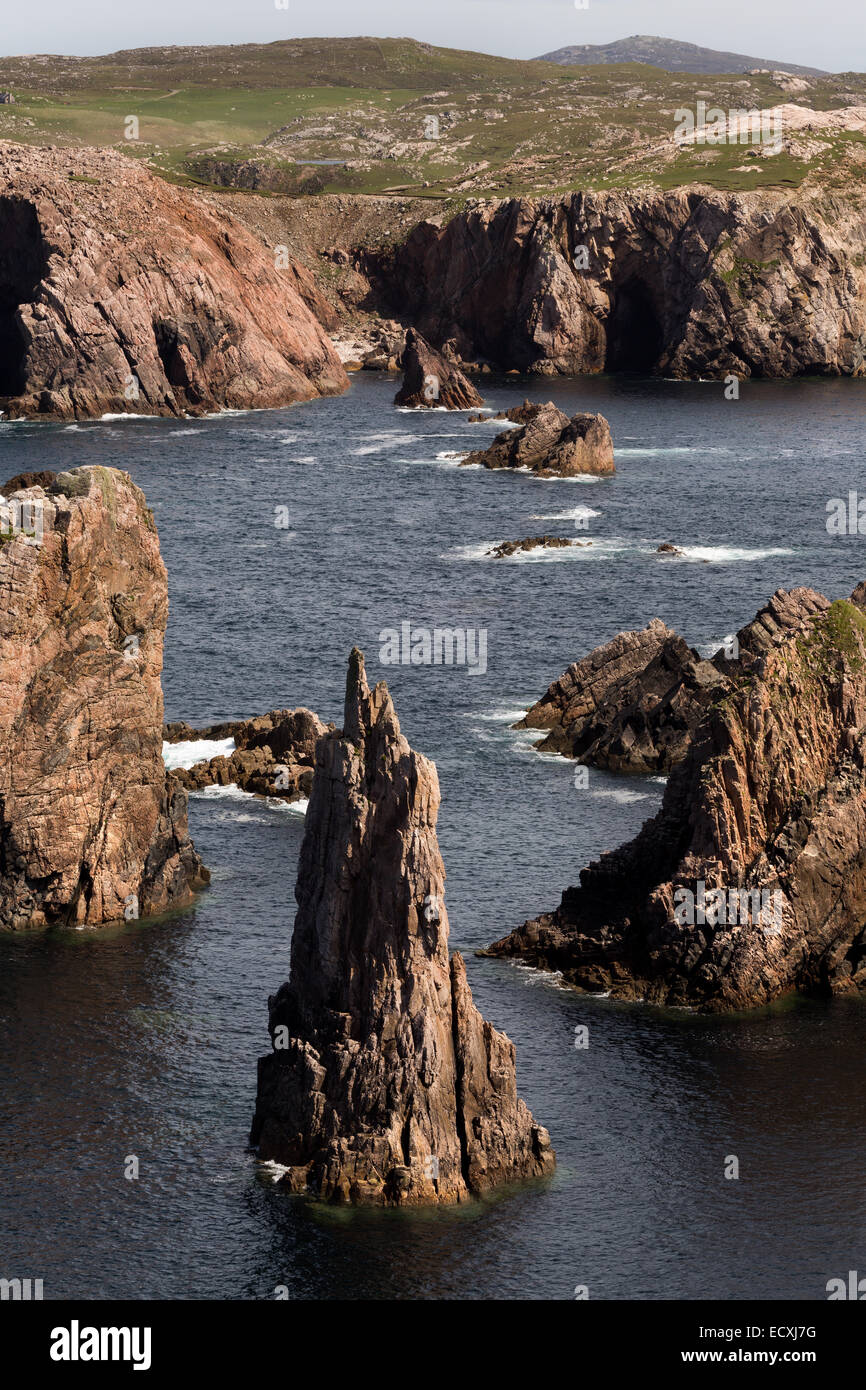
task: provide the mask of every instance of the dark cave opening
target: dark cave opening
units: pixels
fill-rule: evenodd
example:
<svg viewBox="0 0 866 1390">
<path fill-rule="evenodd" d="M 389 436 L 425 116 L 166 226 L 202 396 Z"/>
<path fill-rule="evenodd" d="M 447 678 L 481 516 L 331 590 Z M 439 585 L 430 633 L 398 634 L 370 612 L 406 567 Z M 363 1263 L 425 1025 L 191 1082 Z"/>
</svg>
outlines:
<svg viewBox="0 0 866 1390">
<path fill-rule="evenodd" d="M 37 211 L 31 203 L 14 197 L 0 197 L 0 398 L 21 394 L 25 386 L 25 341 L 16 317 L 19 305 L 33 302 L 44 274 L 46 261 Z"/>
<path fill-rule="evenodd" d="M 650 292 L 640 280 L 633 278 L 614 288 L 611 311 L 606 323 L 606 346 L 605 371 L 649 373 L 657 368 L 663 345 L 662 325 Z"/>
</svg>

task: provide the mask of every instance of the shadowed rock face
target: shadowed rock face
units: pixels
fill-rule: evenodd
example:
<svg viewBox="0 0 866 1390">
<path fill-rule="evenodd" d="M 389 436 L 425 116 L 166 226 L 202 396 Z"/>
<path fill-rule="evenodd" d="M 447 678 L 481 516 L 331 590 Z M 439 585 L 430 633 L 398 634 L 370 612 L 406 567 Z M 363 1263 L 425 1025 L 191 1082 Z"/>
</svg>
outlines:
<svg viewBox="0 0 866 1390">
<path fill-rule="evenodd" d="M 0 406 L 8 416 L 88 417 L 112 411 L 167 415 L 207 413 L 221 408 L 274 407 L 344 390 L 349 382 L 334 350 L 306 302 L 308 278 L 294 268 L 277 269 L 275 255 L 225 213 L 218 218 L 199 200 L 153 176 L 136 161 L 113 151 L 36 149 L 0 143 Z"/>
<path fill-rule="evenodd" d="M 487 468 L 524 468 L 543 476 L 609 475 L 615 472 L 613 449 L 608 421 L 601 414 L 579 413 L 570 418 L 551 402 L 532 405 L 528 402 L 508 414 L 510 419 L 523 421 L 518 428 L 502 431 L 487 449 L 474 452 L 461 461 L 463 465 L 479 464 Z"/>
<path fill-rule="evenodd" d="M 407 406 L 463 410 L 483 405 L 483 399 L 462 371 L 429 345 L 421 335 L 413 329 L 407 331 L 401 362 L 405 377 L 394 404 Z"/>
<path fill-rule="evenodd" d="M 8 755 L 0 768 L 0 928 L 9 930 L 50 925 L 92 925 L 157 912 L 188 901 L 208 877 L 187 834 L 187 794 L 166 771 L 162 759 L 162 651 L 168 607 L 166 575 L 153 518 L 142 494 L 125 473 L 105 468 L 79 468 L 40 486 L 4 493 L 4 533 L 0 545 L 0 732 Z"/>
<path fill-rule="evenodd" d="M 656 618 L 643 631 L 622 633 L 568 668 L 515 727 L 546 729 L 550 731 L 538 746 L 612 771 L 634 773 L 667 772 L 685 756 L 694 729 L 710 702 L 727 688 L 726 678 L 708 661 L 703 661 L 684 641 Z"/>
<path fill-rule="evenodd" d="M 683 378 L 738 376 L 791 377 L 802 373 L 863 374 L 866 357 L 866 233 L 858 207 L 835 204 L 830 215 L 820 200 L 793 203 L 771 192 L 735 194 L 691 187 L 662 193 L 575 193 L 559 198 L 492 201 L 471 206 L 442 225 L 432 220 L 420 223 L 398 249 L 382 260 L 378 273 L 386 297 L 435 345 L 451 340 L 465 361 L 482 358 L 501 367 L 545 374 L 609 371 L 649 371 Z"/>
<path fill-rule="evenodd" d="M 490 948 L 495 955 L 516 955 L 545 968 L 561 969 L 569 981 L 588 990 L 715 1011 L 761 1005 L 789 991 L 839 993 L 866 988 L 866 619 L 856 605 L 802 590 L 773 597 L 776 615 L 800 610 L 800 621 L 771 633 L 772 616 L 765 610 L 751 638 L 764 649 L 734 677 L 728 694 L 709 709 L 683 762 L 671 773 L 661 810 L 632 841 L 581 871 L 579 887 L 567 889 L 557 910 L 528 923 Z"/>
<path fill-rule="evenodd" d="M 273 1052 L 260 1060 L 256 1111 L 251 1136 L 261 1158 L 287 1165 L 286 1186 L 331 1200 L 384 1204 L 454 1203 L 498 1185 L 551 1172 L 555 1162 L 548 1137 L 517 1096 L 513 1044 L 480 1016 L 472 1001 L 461 956 L 448 954 L 448 922 L 443 899 L 445 875 L 435 831 L 440 797 L 435 766 L 407 745 L 384 682 L 369 691 L 360 652 L 350 658 L 343 733 L 328 733 L 319 742 L 296 891 L 298 909 L 292 942 L 290 979 L 269 1002 Z"/>
<path fill-rule="evenodd" d="M 621 773 L 668 772 L 686 756 L 694 732 L 710 705 L 730 689 L 730 680 L 784 639 L 784 634 L 827 606 L 827 600 L 808 589 L 778 590 L 753 620 L 737 633 L 729 655 L 724 647 L 707 661 L 662 622 L 654 618 L 644 630 L 621 633 L 569 667 L 514 727 L 549 731 L 537 747 L 564 754 L 586 764 Z"/>
</svg>

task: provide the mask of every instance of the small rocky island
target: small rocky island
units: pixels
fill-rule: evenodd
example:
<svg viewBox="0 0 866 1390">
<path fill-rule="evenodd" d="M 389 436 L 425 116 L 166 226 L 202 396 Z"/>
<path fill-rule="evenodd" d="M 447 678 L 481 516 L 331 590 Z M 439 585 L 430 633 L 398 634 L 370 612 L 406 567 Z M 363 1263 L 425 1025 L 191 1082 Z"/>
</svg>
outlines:
<svg viewBox="0 0 866 1390">
<path fill-rule="evenodd" d="M 395 405 L 419 408 L 440 408 L 461 410 L 483 406 L 483 399 L 460 368 L 431 346 L 413 327 L 407 331 L 400 363 L 404 373 L 404 380 L 395 398 Z"/>
<path fill-rule="evenodd" d="M 857 601 L 830 601 L 812 590 L 779 592 L 745 632 L 739 662 L 731 664 L 729 683 L 697 723 L 683 758 L 670 774 L 661 808 L 632 841 L 581 870 L 579 886 L 567 888 L 557 909 L 527 923 L 490 947 L 490 955 L 519 957 L 542 968 L 560 970 L 567 981 L 587 991 L 712 1012 L 743 1009 L 767 1003 L 791 991 L 828 995 L 866 988 L 866 640 L 866 615 Z"/>
<path fill-rule="evenodd" d="M 174 776 L 190 791 L 199 791 L 210 785 L 224 786 L 233 784 L 248 792 L 292 802 L 309 797 L 312 787 L 315 750 L 318 739 L 335 725 L 326 725 L 311 710 L 301 707 L 295 709 L 279 709 L 251 719 L 225 722 L 197 729 L 182 721 L 166 724 L 163 731 L 164 741 L 171 744 L 234 740 L 234 751 L 194 763 L 188 768 L 174 768 Z"/>
<path fill-rule="evenodd" d="M 7 755 L 0 770 L 0 929 L 17 930 L 50 926 L 92 926 L 156 913 L 187 902 L 209 880 L 187 832 L 187 792 L 165 768 L 162 757 L 163 698 L 160 680 L 168 605 L 167 583 L 156 527 L 144 496 L 125 473 L 105 467 L 83 467 L 54 475 L 48 472 L 13 479 L 3 487 L 5 524 L 0 553 L 0 726 Z"/>
<path fill-rule="evenodd" d="M 290 978 L 269 1001 L 269 1029 L 274 1050 L 260 1060 L 256 1109 L 250 1138 L 260 1157 L 286 1167 L 281 1181 L 289 1190 L 339 1202 L 386 1205 L 454 1204 L 503 1184 L 551 1174 L 555 1162 L 548 1135 L 517 1096 L 514 1045 L 481 1017 L 473 1002 L 460 954 L 449 955 L 443 865 L 435 831 L 440 797 L 435 765 L 408 746 L 384 682 L 369 690 L 360 651 L 350 656 L 343 732 L 328 732 L 318 741 L 313 789 L 300 858 Z"/>
<path fill-rule="evenodd" d="M 570 418 L 553 403 L 536 404 L 527 401 L 502 415 L 518 426 L 501 432 L 487 449 L 472 452 L 460 462 L 463 466 L 478 465 L 491 469 L 509 468 L 529 470 L 539 475 L 568 477 L 586 474 L 603 476 L 615 473 L 614 456 L 609 424 L 603 415 L 581 412 Z"/>
</svg>

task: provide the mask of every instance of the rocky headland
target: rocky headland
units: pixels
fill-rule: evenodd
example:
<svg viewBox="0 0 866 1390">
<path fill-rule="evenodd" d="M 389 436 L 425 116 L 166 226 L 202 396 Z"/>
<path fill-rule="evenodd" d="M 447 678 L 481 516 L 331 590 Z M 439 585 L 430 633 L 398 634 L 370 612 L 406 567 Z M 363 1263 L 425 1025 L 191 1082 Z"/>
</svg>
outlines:
<svg viewBox="0 0 866 1390">
<path fill-rule="evenodd" d="M 162 757 L 163 702 L 161 684 L 163 641 L 168 611 L 167 581 L 155 525 L 143 495 L 126 474 L 110 468 L 84 467 L 54 475 L 42 472 L 38 486 L 26 474 L 5 484 L 0 552 L 0 725 L 8 754 L 0 772 L 0 929 L 19 930 L 49 926 L 91 926 L 153 914 L 188 902 L 208 878 L 187 832 L 187 792 L 165 769 Z"/>
<path fill-rule="evenodd" d="M 541 476 L 569 477 L 584 474 L 604 476 L 616 472 L 609 424 L 602 415 L 580 412 L 570 418 L 553 403 L 535 404 L 525 402 L 523 406 L 505 416 L 518 424 L 497 434 L 489 448 L 472 452 L 460 462 L 463 466 L 480 465 L 489 469 L 513 468 L 529 470 Z"/>
<path fill-rule="evenodd" d="M 278 269 L 278 256 L 232 217 L 211 212 L 199 199 L 151 174 L 139 163 L 112 150 L 33 148 L 0 142 L 0 240 L 5 249 L 0 268 L 0 407 L 7 417 L 81 418 L 121 412 L 166 415 L 201 414 L 227 408 L 275 407 L 342 391 L 349 383 L 335 350 L 303 295 L 317 306 L 319 294 L 307 273 L 289 263 Z"/>
<path fill-rule="evenodd" d="M 360 652 L 350 656 L 343 731 L 326 733 L 317 744 L 316 769 L 299 866 L 290 978 L 269 1001 L 269 1026 L 274 1050 L 259 1062 L 257 1105 L 250 1138 L 260 1157 L 286 1167 L 281 1182 L 290 1189 L 334 1201 L 388 1205 L 452 1204 L 506 1183 L 550 1174 L 555 1164 L 549 1138 L 517 1096 L 513 1044 L 481 1017 L 472 1000 L 461 956 L 449 956 L 443 865 L 435 832 L 440 797 L 435 765 L 408 746 L 384 682 L 369 690 Z"/>
<path fill-rule="evenodd" d="M 780 595 L 744 633 L 753 657 L 733 673 L 728 690 L 705 711 L 684 758 L 669 776 L 661 809 L 630 842 L 581 871 L 580 886 L 567 889 L 557 910 L 528 922 L 490 948 L 492 955 L 517 956 L 543 968 L 561 970 L 566 980 L 587 991 L 714 1012 L 759 1006 L 792 991 L 821 994 L 852 992 L 866 986 L 866 638 L 866 616 L 855 601 L 832 602 L 808 589 Z"/>
<path fill-rule="evenodd" d="M 301 707 L 295 709 L 281 709 L 247 720 L 225 722 L 197 729 L 182 721 L 165 724 L 163 738 L 169 744 L 233 739 L 235 750 L 195 763 L 190 768 L 174 768 L 174 776 L 188 791 L 199 791 L 210 785 L 236 785 L 243 790 L 292 802 L 310 797 L 312 786 L 316 743 L 334 725 L 325 725 L 311 710 Z"/>
</svg>

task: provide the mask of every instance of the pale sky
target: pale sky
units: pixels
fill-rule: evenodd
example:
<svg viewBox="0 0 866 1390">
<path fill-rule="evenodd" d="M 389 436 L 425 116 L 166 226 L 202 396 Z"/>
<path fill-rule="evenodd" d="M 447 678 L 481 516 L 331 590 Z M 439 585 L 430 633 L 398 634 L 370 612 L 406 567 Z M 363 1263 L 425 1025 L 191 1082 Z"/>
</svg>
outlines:
<svg viewBox="0 0 866 1390">
<path fill-rule="evenodd" d="M 713 5 L 709 0 L 660 0 L 654 4 L 632 0 L 589 0 L 588 9 L 576 10 L 574 0 L 430 0 L 426 3 L 402 3 L 392 0 L 288 0 L 288 9 L 277 9 L 277 0 L 39 0 L 39 4 L 17 5 L 5 0 L 0 46 L 3 54 L 42 53 L 100 54 L 118 49 L 152 45 L 266 42 L 282 38 L 312 36 L 409 36 L 439 45 L 526 58 L 572 43 L 605 43 L 637 33 L 652 34 L 769 59 L 811 65 L 833 71 L 866 70 L 866 25 L 862 0 L 727 0 Z"/>
</svg>

